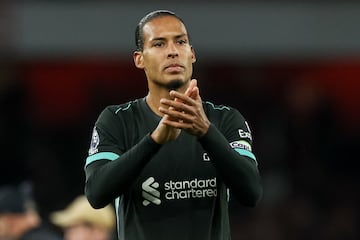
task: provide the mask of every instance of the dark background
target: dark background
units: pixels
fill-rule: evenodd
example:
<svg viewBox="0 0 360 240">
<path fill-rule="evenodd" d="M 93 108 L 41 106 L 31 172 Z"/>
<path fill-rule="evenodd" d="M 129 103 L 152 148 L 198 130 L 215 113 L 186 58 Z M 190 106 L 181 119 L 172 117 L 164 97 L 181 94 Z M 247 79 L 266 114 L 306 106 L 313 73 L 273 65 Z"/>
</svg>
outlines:
<svg viewBox="0 0 360 240">
<path fill-rule="evenodd" d="M 332 1 L 318 1 L 301 4 L 297 1 L 277 1 L 272 4 L 262 1 L 214 2 L 192 4 L 190 0 L 168 6 L 159 1 L 134 5 L 125 1 L 124 5 L 114 1 L 104 1 L 99 5 L 98 1 L 55 1 L 50 4 L 46 1 L 5 1 L 0 4 L 0 57 L 0 113 L 1 185 L 31 181 L 40 213 L 46 220 L 50 212 L 62 208 L 76 196 L 83 193 L 84 183 L 83 167 L 90 141 L 92 127 L 100 111 L 107 105 L 120 103 L 144 96 L 147 92 L 145 76 L 142 71 L 135 68 L 132 61 L 133 31 L 137 22 L 148 11 L 159 8 L 169 8 L 183 16 L 192 37 L 198 60 L 194 67 L 194 78 L 198 78 L 202 99 L 235 107 L 247 118 L 253 133 L 254 147 L 263 180 L 264 196 L 258 207 L 248 210 L 232 200 L 230 208 L 234 239 L 359 239 L 359 178 L 358 174 L 360 106 L 360 33 L 354 26 L 360 21 L 360 5 L 349 0 L 341 4 Z M 113 21 L 109 16 L 125 18 L 129 21 Z M 128 30 L 119 26 L 130 25 Z"/>
</svg>

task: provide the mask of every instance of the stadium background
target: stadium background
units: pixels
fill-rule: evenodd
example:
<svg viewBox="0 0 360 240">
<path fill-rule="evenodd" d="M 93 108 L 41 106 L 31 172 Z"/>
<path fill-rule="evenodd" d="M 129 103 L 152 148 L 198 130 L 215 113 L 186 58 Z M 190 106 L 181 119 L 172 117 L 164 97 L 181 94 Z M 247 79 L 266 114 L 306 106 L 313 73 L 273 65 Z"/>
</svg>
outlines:
<svg viewBox="0 0 360 240">
<path fill-rule="evenodd" d="M 234 202 L 230 203 L 234 239 L 359 239 L 359 177 L 357 173 L 359 156 L 360 91 L 360 4 L 355 1 L 273 1 L 269 3 L 265 1 L 199 1 L 195 3 L 189 0 L 167 2 L 163 1 L 79 1 L 0 1 L 0 129 L 1 163 L 0 184 L 18 183 L 25 180 L 33 182 L 35 195 L 41 215 L 46 219 L 49 212 L 62 208 L 76 196 L 83 192 L 84 180 L 83 166 L 89 144 L 92 126 L 99 113 L 106 105 L 119 103 L 146 95 L 146 82 L 143 72 L 134 67 L 131 54 L 134 47 L 133 33 L 137 22 L 145 13 L 155 9 L 165 8 L 176 12 L 185 20 L 198 58 L 193 75 L 198 79 L 203 98 L 238 108 L 248 120 L 253 130 L 254 146 L 263 178 L 264 198 L 256 209 L 245 209 Z"/>
</svg>

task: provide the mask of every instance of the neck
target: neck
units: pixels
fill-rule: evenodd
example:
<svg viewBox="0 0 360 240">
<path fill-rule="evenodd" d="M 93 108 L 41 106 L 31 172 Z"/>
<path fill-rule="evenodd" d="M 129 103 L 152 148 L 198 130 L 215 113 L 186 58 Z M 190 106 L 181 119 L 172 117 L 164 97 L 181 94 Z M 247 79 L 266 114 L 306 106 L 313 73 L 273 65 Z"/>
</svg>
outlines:
<svg viewBox="0 0 360 240">
<path fill-rule="evenodd" d="M 161 107 L 160 100 L 162 98 L 168 98 L 169 100 L 169 94 L 168 90 L 167 92 L 160 95 L 159 94 L 155 94 L 150 91 L 149 91 L 146 97 L 146 101 L 151 110 L 157 115 L 162 117 L 163 115 L 159 110 L 160 105 Z"/>
<path fill-rule="evenodd" d="M 160 105 L 161 107 L 160 100 L 160 99 L 165 98 L 170 99 L 170 97 L 169 92 L 172 90 L 167 89 L 167 88 L 149 85 L 149 91 L 146 97 L 146 101 L 152 111 L 156 114 L 162 117 L 163 115 L 159 110 Z M 173 89 L 179 92 L 184 93 L 186 89 L 188 86 L 188 84 L 182 86 L 178 89 Z"/>
</svg>

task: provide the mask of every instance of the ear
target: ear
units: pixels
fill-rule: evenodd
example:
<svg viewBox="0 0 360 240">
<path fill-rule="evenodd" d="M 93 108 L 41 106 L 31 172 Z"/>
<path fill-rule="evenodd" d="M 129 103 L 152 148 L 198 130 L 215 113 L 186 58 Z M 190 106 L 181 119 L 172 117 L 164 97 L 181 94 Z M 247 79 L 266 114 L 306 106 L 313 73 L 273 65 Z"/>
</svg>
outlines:
<svg viewBox="0 0 360 240">
<path fill-rule="evenodd" d="M 196 62 L 196 57 L 194 48 L 191 46 L 192 58 L 193 61 L 191 62 L 194 63 Z"/>
<path fill-rule="evenodd" d="M 143 58 L 142 52 L 140 51 L 135 51 L 133 54 L 133 59 L 136 67 L 140 69 L 144 69 Z"/>
</svg>

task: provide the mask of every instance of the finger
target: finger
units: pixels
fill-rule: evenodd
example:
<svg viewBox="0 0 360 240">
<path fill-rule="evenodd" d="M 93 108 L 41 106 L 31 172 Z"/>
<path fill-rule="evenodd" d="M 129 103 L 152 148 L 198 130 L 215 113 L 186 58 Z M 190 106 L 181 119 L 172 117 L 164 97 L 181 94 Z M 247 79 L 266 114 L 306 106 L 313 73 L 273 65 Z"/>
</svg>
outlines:
<svg viewBox="0 0 360 240">
<path fill-rule="evenodd" d="M 178 120 L 189 121 L 193 121 L 194 116 L 195 116 L 192 109 L 187 107 L 185 107 L 182 109 L 177 108 L 173 107 L 167 107 L 169 108 L 163 107 L 159 107 L 159 111 L 164 114 L 169 115 L 169 117 L 173 120 Z"/>
<path fill-rule="evenodd" d="M 197 81 L 196 79 L 192 79 L 190 82 L 190 83 L 186 91 L 185 90 L 185 95 L 190 96 L 190 95 L 193 90 L 193 88 L 197 86 Z"/>
<path fill-rule="evenodd" d="M 197 84 L 197 80 L 196 79 L 192 79 L 190 82 L 190 83 L 184 94 L 187 96 L 191 97 L 192 93 L 193 95 L 194 88 L 194 86 L 195 88 Z M 180 102 L 181 100 L 177 98 L 174 98 L 175 101 L 179 101 Z"/>
<path fill-rule="evenodd" d="M 172 121 L 186 122 L 188 123 L 193 122 L 193 116 L 180 112 L 171 110 L 170 111 L 168 110 L 162 109 L 161 111 L 162 113 L 166 113 L 170 118 L 166 119 Z"/>
<path fill-rule="evenodd" d="M 196 116 L 195 115 L 192 109 L 190 107 L 190 110 L 186 107 L 185 106 L 184 110 L 179 110 L 172 107 L 167 107 L 169 108 L 163 107 L 159 107 L 159 111 L 165 115 L 168 115 L 171 121 L 178 121 L 191 122 L 195 121 Z"/>
<path fill-rule="evenodd" d="M 193 99 L 196 100 L 196 99 L 199 95 L 199 91 L 198 87 L 194 87 L 191 91 L 188 96 Z"/>
<path fill-rule="evenodd" d="M 194 99 L 191 98 L 191 97 L 179 92 L 173 90 L 170 92 L 170 96 L 173 98 L 178 99 L 177 102 L 181 102 L 185 103 L 189 105 L 193 105 L 195 104 Z M 193 94 L 193 91 L 192 91 L 187 94 Z"/>
<path fill-rule="evenodd" d="M 159 102 L 161 102 L 163 106 L 168 107 L 166 108 L 170 111 L 175 111 L 187 113 L 193 115 L 195 114 L 195 110 L 194 107 L 188 104 L 186 104 L 181 101 L 175 101 L 164 99 L 163 99 Z"/>
<path fill-rule="evenodd" d="M 182 122 L 184 121 L 178 121 L 164 120 L 164 122 L 163 123 L 168 126 L 175 128 L 187 130 L 185 129 L 191 129 L 193 125 L 192 123 Z"/>
</svg>

